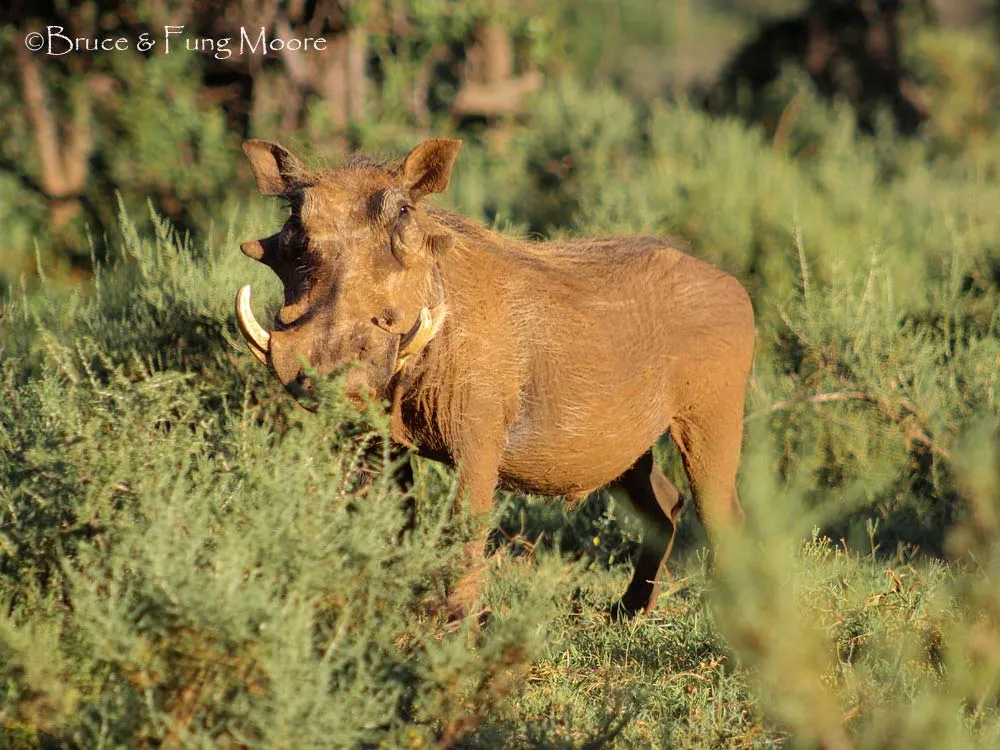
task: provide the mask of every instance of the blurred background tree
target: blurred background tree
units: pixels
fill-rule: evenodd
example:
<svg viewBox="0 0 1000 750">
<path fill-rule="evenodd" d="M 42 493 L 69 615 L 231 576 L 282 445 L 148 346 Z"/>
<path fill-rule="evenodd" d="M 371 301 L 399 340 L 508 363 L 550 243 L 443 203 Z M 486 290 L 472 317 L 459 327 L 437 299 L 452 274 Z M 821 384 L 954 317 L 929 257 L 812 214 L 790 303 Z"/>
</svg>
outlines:
<svg viewBox="0 0 1000 750">
<path fill-rule="evenodd" d="M 397 148 L 428 132 L 451 131 L 501 149 L 517 124 L 535 126 L 538 94 L 557 80 L 573 79 L 588 88 L 610 86 L 642 114 L 656 100 L 684 98 L 762 124 L 769 135 L 786 128 L 802 105 L 801 81 L 788 72 L 800 69 L 820 96 L 848 101 L 866 132 L 874 131 L 879 112 L 886 111 L 902 134 L 935 133 L 954 150 L 990 131 L 995 123 L 997 81 L 996 40 L 974 32 L 990 19 L 991 7 L 975 0 L 758 0 L 740 3 L 639 0 L 556 2 L 533 0 L 306 0 L 191 3 L 153 0 L 141 3 L 95 0 L 77 3 L 12 1 L 0 13 L 0 54 L 12 74 L 0 81 L 0 189 L 5 246 L 0 266 L 8 284 L 41 260 L 58 276 L 86 274 L 93 254 L 102 259 L 110 250 L 105 238 L 114 223 L 117 191 L 129 205 L 147 200 L 184 229 L 229 213 L 249 187 L 235 152 L 240 139 L 255 135 L 304 142 L 320 155 L 334 156 L 349 147 Z M 126 37 L 129 50 L 109 52 L 85 48 L 54 56 L 27 50 L 24 35 L 55 26 L 72 38 Z M 239 53 L 241 28 L 254 40 L 262 27 L 268 38 L 325 38 L 325 50 Z M 537 205 L 513 218 L 541 231 L 565 224 L 565 213 L 540 217 Z M 228 50 L 185 50 L 185 41 L 232 39 Z M 165 55 L 164 26 L 184 26 Z M 158 43 L 140 53 L 135 43 L 144 32 Z"/>
</svg>

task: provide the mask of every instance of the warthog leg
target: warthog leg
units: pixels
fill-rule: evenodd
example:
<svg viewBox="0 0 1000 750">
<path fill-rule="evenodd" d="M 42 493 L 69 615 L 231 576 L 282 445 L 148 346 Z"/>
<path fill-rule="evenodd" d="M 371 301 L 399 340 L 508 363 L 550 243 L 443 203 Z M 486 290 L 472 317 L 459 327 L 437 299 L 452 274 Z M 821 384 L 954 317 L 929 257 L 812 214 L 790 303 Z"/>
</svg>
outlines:
<svg viewBox="0 0 1000 750">
<path fill-rule="evenodd" d="M 657 466 L 650 449 L 635 464 L 613 483 L 612 487 L 623 490 L 628 495 L 633 510 L 642 522 L 642 540 L 632 579 L 621 600 L 612 609 L 612 617 L 616 619 L 635 616 L 640 610 L 651 611 L 655 605 L 659 590 L 658 578 L 663 564 L 672 548 L 683 500 L 678 491 Z"/>
<path fill-rule="evenodd" d="M 713 400 L 696 411 L 692 410 L 675 419 L 670 429 L 683 459 L 698 517 L 709 537 L 717 565 L 725 557 L 726 537 L 742 528 L 744 521 L 744 514 L 736 489 L 736 480 L 741 448 L 744 392 L 741 386 L 734 382 L 728 389 L 720 389 Z"/>
<path fill-rule="evenodd" d="M 458 459 L 460 466 L 457 502 L 467 502 L 472 521 L 475 527 L 473 538 L 463 547 L 463 558 L 466 569 L 455 584 L 448 598 L 450 607 L 456 616 L 463 617 L 476 613 L 480 602 L 480 593 L 487 564 L 485 550 L 489 529 L 487 523 L 493 503 L 493 497 L 498 478 L 499 446 L 493 442 L 482 441 L 476 446 L 476 450 L 462 450 Z"/>
<path fill-rule="evenodd" d="M 396 539 L 397 543 L 401 543 L 406 534 L 414 530 L 416 507 L 412 491 L 414 479 L 408 448 L 392 443 L 389 447 L 389 457 L 392 473 L 392 482 L 403 497 L 400 507 L 404 515 L 404 523 Z M 384 450 L 385 446 L 382 439 L 375 439 L 366 447 L 358 471 L 356 493 L 360 495 L 367 494 L 378 475 L 391 468 L 383 465 Z"/>
</svg>

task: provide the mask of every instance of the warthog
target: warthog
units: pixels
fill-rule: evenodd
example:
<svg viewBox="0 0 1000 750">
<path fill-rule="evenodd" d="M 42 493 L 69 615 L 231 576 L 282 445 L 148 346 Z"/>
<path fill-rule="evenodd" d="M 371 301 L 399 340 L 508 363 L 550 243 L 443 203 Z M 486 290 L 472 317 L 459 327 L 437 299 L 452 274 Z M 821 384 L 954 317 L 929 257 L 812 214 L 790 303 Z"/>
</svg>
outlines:
<svg viewBox="0 0 1000 750">
<path fill-rule="evenodd" d="M 282 146 L 257 139 L 243 143 L 261 194 L 284 197 L 291 214 L 278 234 L 240 246 L 244 254 L 273 268 L 284 284 L 284 302 L 269 333 L 252 316 L 249 286 L 237 294 L 236 315 L 249 349 L 294 393 L 309 385 L 303 367 L 321 376 L 348 370 L 345 385 L 391 403 L 392 438 L 423 455 L 458 466 L 460 495 L 478 518 L 490 511 L 496 486 L 578 499 L 605 485 L 626 491 L 645 531 L 632 580 L 612 612 L 624 617 L 655 606 L 660 568 L 672 544 L 682 499 L 654 462 L 651 446 L 668 429 L 681 453 L 699 517 L 714 542 L 744 519 L 735 484 L 740 453 L 745 390 L 756 341 L 749 295 L 734 278 L 661 239 L 633 237 L 532 243 L 503 236 L 457 214 L 424 205 L 423 197 L 446 190 L 461 141 L 430 138 L 400 161 L 386 164 L 355 157 L 337 169 L 309 170 Z M 456 585 L 452 600 L 466 610 L 475 601 L 487 530 L 481 522 L 478 536 L 466 549 L 471 568 Z"/>
</svg>

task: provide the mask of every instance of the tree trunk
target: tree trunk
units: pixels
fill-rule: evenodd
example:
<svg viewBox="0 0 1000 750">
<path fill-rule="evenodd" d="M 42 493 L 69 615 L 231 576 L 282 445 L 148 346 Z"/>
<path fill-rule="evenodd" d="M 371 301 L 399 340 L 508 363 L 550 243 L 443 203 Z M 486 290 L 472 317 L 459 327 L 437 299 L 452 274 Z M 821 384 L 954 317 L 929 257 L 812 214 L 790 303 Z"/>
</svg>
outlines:
<svg viewBox="0 0 1000 750">
<path fill-rule="evenodd" d="M 458 92 L 452 106 L 453 114 L 459 117 L 473 115 L 489 117 L 501 117 L 518 112 L 522 109 L 524 97 L 542 87 L 544 79 L 540 71 L 529 71 L 519 76 L 515 76 L 515 69 L 513 48 L 508 31 L 496 22 L 488 22 L 477 32 L 477 42 L 469 51 Z"/>
<path fill-rule="evenodd" d="M 354 27 L 346 32 L 346 74 L 348 106 L 348 119 L 352 122 L 360 121 L 364 119 L 366 107 L 367 87 L 367 74 L 368 36 L 366 31 L 360 27 Z"/>
<path fill-rule="evenodd" d="M 18 70 L 27 112 L 34 130 L 36 148 L 41 168 L 37 184 L 49 203 L 51 227 L 58 231 L 80 212 L 81 201 L 89 170 L 89 160 L 93 146 L 90 128 L 90 91 L 87 85 L 77 87 L 70 98 L 71 120 L 61 128 L 50 106 L 49 98 L 37 62 L 26 50 L 21 39 L 16 45 Z"/>
</svg>

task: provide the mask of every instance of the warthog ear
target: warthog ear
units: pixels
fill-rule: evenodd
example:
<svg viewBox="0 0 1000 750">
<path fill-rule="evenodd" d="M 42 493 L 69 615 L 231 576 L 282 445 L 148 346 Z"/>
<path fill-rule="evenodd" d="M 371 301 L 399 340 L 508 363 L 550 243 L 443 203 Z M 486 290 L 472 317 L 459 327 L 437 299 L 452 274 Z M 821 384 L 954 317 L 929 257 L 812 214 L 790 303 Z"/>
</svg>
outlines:
<svg viewBox="0 0 1000 750">
<path fill-rule="evenodd" d="M 241 147 L 251 163 L 258 189 L 262 195 L 285 195 L 292 189 L 295 178 L 303 172 L 300 161 L 279 144 L 262 140 L 246 140 Z"/>
<path fill-rule="evenodd" d="M 446 139 L 427 139 L 417 146 L 406 156 L 401 169 L 401 176 L 405 185 L 417 199 L 431 193 L 440 193 L 447 189 L 454 162 L 462 145 L 462 140 Z"/>
</svg>

